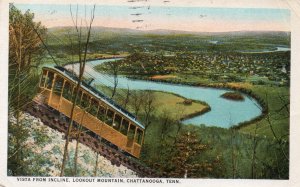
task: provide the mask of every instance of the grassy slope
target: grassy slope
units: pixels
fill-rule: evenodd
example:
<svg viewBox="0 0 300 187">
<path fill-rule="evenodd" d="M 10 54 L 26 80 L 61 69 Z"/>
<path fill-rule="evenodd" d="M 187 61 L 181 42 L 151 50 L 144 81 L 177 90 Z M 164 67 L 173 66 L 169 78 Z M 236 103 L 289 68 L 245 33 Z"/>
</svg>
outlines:
<svg viewBox="0 0 300 187">
<path fill-rule="evenodd" d="M 155 114 L 156 117 L 160 116 L 163 112 L 167 111 L 174 119 L 178 120 L 183 117 L 197 112 L 201 112 L 203 110 L 207 108 L 207 106 L 201 103 L 193 100 L 191 105 L 185 105 L 182 103 L 185 99 L 186 98 L 171 93 L 156 91 L 151 91 L 154 95 Z M 124 93 L 126 93 L 126 90 L 122 89 L 117 89 L 117 93 L 118 93 L 122 93 L 123 98 L 118 94 L 116 94 L 115 98 L 114 99 L 120 104 L 121 104 L 125 97 Z M 98 86 L 98 89 L 105 93 L 106 95 L 110 96 L 111 94 L 111 89 L 108 88 L 104 86 Z M 130 106 L 130 102 L 129 100 L 128 109 L 129 111 L 133 112 L 132 106 L 131 108 Z M 182 112 L 179 116 L 179 111 Z M 140 92 L 142 91 L 137 91 Z"/>
<path fill-rule="evenodd" d="M 270 114 L 269 114 L 271 121 L 271 123 L 275 132 L 275 134 L 279 136 L 279 137 L 283 136 L 284 139 L 288 139 L 289 129 L 289 114 L 286 109 L 287 108 L 284 108 L 280 111 L 279 111 L 285 103 L 289 103 L 289 89 L 286 87 L 275 87 L 277 86 L 272 87 L 264 85 L 265 86 L 260 86 L 256 85 L 251 88 L 255 94 L 262 98 L 267 102 L 268 100 L 268 106 Z M 258 134 L 263 135 L 265 135 L 269 137 L 273 137 L 272 131 L 271 130 L 269 124 L 266 119 L 264 119 L 258 122 Z M 254 132 L 256 124 L 253 124 L 240 129 L 241 132 L 252 133 Z M 278 96 L 283 97 L 284 101 L 280 101 L 282 100 Z"/>
<path fill-rule="evenodd" d="M 183 102 L 185 99 L 176 95 L 170 93 L 160 92 L 154 92 L 154 93 L 156 100 L 155 105 L 158 106 L 157 111 L 157 115 L 160 115 L 164 110 L 168 110 L 172 115 L 176 115 L 175 118 L 178 119 L 181 117 L 176 114 L 178 114 L 178 111 L 182 111 L 182 117 L 187 115 L 192 114 L 196 112 L 199 112 L 206 108 L 206 106 L 197 102 L 193 101 L 191 105 L 184 105 Z"/>
</svg>

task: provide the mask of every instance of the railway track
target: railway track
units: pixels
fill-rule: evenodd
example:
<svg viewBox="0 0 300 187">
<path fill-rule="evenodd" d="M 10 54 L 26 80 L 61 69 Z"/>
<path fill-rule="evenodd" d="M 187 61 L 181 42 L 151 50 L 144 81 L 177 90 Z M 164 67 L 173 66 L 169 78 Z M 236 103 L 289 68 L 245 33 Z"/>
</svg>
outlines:
<svg viewBox="0 0 300 187">
<path fill-rule="evenodd" d="M 89 147 L 107 159 L 111 161 L 112 164 L 118 166 L 122 165 L 134 171 L 140 177 L 144 177 L 155 178 L 160 176 L 156 171 L 144 165 L 136 159 L 132 157 L 126 155 L 118 149 L 112 148 L 115 147 L 108 144 L 110 143 L 103 141 L 100 142 L 99 137 L 90 132 L 81 131 L 79 138 L 79 142 Z M 34 101 L 25 107 L 25 111 L 34 116 L 38 118 L 46 125 L 60 132 L 65 133 L 67 132 L 69 121 L 68 123 L 69 118 L 45 105 L 38 103 Z M 73 129 L 76 130 L 78 129 L 75 124 Z"/>
</svg>

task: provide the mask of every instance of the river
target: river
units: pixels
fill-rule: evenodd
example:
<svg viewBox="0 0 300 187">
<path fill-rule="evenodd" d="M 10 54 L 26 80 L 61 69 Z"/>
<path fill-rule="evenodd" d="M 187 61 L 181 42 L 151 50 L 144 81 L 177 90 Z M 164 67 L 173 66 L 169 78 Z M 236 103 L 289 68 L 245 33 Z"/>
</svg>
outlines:
<svg viewBox="0 0 300 187">
<path fill-rule="evenodd" d="M 244 94 L 245 100 L 243 101 L 235 101 L 224 99 L 219 96 L 228 91 L 228 89 L 223 89 L 200 87 L 163 83 L 141 80 L 133 80 L 119 75 L 118 80 L 118 88 L 122 88 L 127 89 L 127 85 L 130 90 L 147 90 L 162 91 L 167 92 L 174 93 L 189 99 L 204 101 L 210 105 L 211 111 L 199 116 L 194 117 L 183 121 L 184 124 L 192 124 L 197 125 L 204 124 L 207 126 L 216 126 L 226 128 L 239 123 L 253 119 L 261 114 L 261 108 L 257 102 L 253 98 L 249 97 Z M 98 72 L 93 69 L 95 66 L 105 62 L 118 59 L 104 59 L 102 60 L 96 60 L 87 62 L 85 69 L 84 77 L 91 77 L 95 78 L 94 84 L 100 84 L 112 87 L 113 83 L 113 77 L 109 75 Z M 74 64 L 72 65 L 67 65 L 66 68 L 74 69 L 74 71 L 78 74 L 79 64 Z"/>
<path fill-rule="evenodd" d="M 245 53 L 263 53 L 278 52 L 284 52 L 292 50 L 288 47 L 279 46 L 277 47 L 273 50 L 268 49 L 264 49 L 255 51 L 240 51 L 238 52 Z"/>
</svg>

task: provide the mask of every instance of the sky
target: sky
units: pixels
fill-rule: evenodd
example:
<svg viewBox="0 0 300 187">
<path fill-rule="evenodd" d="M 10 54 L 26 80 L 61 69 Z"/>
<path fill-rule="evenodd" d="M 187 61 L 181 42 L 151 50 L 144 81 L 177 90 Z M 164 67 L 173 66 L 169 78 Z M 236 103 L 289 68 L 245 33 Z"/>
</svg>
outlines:
<svg viewBox="0 0 300 187">
<path fill-rule="evenodd" d="M 100 1 L 96 4 L 95 19 L 93 26 L 99 26 L 119 28 L 125 28 L 145 30 L 154 30 L 158 29 L 177 30 L 199 32 L 216 32 L 239 31 L 290 31 L 290 11 L 287 7 L 281 6 L 275 3 L 261 6 L 261 7 L 254 4 L 241 6 L 230 6 L 223 4 L 226 6 L 210 6 L 204 3 L 203 5 L 195 3 L 200 1 L 190 1 L 190 3 L 183 4 L 182 1 L 171 0 L 164 1 L 134 0 L 135 2 L 113 0 L 110 4 Z M 23 11 L 29 10 L 35 14 L 35 20 L 40 21 L 48 28 L 60 26 L 73 26 L 70 11 L 70 5 L 74 16 L 78 5 L 60 4 L 23 4 L 15 3 L 15 6 Z M 85 16 L 88 20 L 92 6 L 88 5 L 78 4 L 79 18 L 83 20 L 84 25 Z"/>
</svg>

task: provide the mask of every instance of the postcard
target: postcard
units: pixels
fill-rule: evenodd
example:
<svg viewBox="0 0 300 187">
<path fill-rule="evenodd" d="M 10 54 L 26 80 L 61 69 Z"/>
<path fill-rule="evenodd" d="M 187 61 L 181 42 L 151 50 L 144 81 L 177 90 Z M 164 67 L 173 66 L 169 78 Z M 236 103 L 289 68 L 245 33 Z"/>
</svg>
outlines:
<svg viewBox="0 0 300 187">
<path fill-rule="evenodd" d="M 1 2 L 1 90 L 0 94 L 1 140 L 0 187 L 27 186 L 143 186 L 290 186 L 299 186 L 299 152 L 297 146 L 299 131 L 297 120 L 300 116 L 299 87 L 296 80 L 299 76 L 299 61 L 300 5 L 299 1 L 217 0 L 139 0 L 85 1 L 7 1 Z"/>
</svg>

